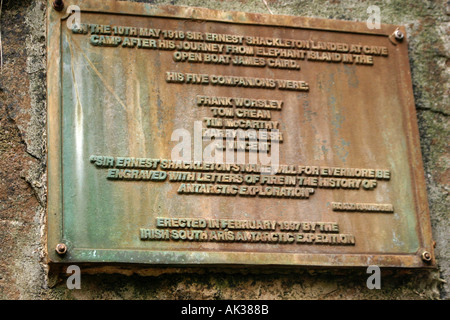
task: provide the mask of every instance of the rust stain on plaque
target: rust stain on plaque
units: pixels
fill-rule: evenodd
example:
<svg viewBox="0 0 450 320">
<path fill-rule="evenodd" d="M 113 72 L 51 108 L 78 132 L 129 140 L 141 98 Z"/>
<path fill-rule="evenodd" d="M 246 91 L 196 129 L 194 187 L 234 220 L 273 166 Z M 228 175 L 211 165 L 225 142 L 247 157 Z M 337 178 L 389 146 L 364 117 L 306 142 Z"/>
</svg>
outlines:
<svg viewBox="0 0 450 320">
<path fill-rule="evenodd" d="M 377 30 L 369 30 L 365 23 L 346 22 L 289 16 L 266 15 L 108 1 L 64 1 L 81 9 L 80 22 L 49 8 L 48 27 L 49 174 L 48 241 L 50 262 L 127 263 L 163 265 L 253 265 L 434 267 L 434 261 L 429 218 L 408 60 L 406 39 L 395 40 L 396 26 L 383 25 Z M 57 244 L 64 244 L 68 250 L 63 254 L 54 251 Z"/>
</svg>

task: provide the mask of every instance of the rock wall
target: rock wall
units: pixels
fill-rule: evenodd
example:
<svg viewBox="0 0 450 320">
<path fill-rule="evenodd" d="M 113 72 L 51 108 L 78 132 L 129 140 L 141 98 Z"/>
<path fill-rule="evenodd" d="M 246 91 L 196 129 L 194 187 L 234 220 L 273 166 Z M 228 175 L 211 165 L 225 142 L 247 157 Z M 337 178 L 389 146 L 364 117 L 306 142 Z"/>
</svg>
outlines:
<svg viewBox="0 0 450 320">
<path fill-rule="evenodd" d="M 428 196 L 438 269 L 434 271 L 382 270 L 382 290 L 369 290 L 366 286 L 367 275 L 364 270 L 294 269 L 271 271 L 266 269 L 237 271 L 232 269 L 153 269 L 153 274 L 144 277 L 136 274 L 82 274 L 82 290 L 68 290 L 63 279 L 49 274 L 45 262 L 46 192 L 46 0 L 3 0 L 0 19 L 2 48 L 0 84 L 0 299 L 446 299 L 450 298 L 449 205 L 449 101 L 450 5 L 443 0 L 429 1 L 401 0 L 379 1 L 325 0 L 314 1 L 300 0 L 232 0 L 203 1 L 199 0 L 143 1 L 152 3 L 206 7 L 214 9 L 293 15 L 356 21 L 367 21 L 367 7 L 372 4 L 380 6 L 382 23 L 405 25 L 408 31 L 410 56 L 415 98 L 427 184 Z"/>
</svg>

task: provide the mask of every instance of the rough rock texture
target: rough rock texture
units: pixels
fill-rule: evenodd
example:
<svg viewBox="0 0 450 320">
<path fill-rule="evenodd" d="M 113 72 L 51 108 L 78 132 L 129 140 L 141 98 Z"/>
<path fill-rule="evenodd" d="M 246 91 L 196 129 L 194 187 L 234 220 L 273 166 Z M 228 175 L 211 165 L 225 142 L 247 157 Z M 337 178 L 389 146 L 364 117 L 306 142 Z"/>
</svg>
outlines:
<svg viewBox="0 0 450 320">
<path fill-rule="evenodd" d="M 46 4 L 44 0 L 4 0 L 1 12 L 2 68 L 0 77 L 0 299 L 440 299 L 450 298 L 449 201 L 449 99 L 450 5 L 445 1 L 427 1 L 405 0 L 376 1 L 326 0 L 313 1 L 301 0 L 255 0 L 203 1 L 199 0 L 143 1 L 158 4 L 191 5 L 218 9 L 265 13 L 286 14 L 366 22 L 368 5 L 379 5 L 383 23 L 406 25 L 408 31 L 410 58 L 426 176 L 433 232 L 439 269 L 435 271 L 405 271 L 383 270 L 381 290 L 369 290 L 366 286 L 367 275 L 364 270 L 297 270 L 244 272 L 210 269 L 194 270 L 174 269 L 169 273 L 156 269 L 153 276 L 105 274 L 95 275 L 82 275 L 82 290 L 67 290 L 64 279 L 49 276 L 43 259 L 45 250 L 46 164 L 46 84 L 45 24 Z"/>
<path fill-rule="evenodd" d="M 46 188 L 45 169 L 46 171 L 45 134 L 46 111 L 45 58 L 45 4 L 25 0 L 23 6 L 19 6 L 17 1 L 3 1 L 1 24 L 3 59 L 0 81 L 0 237 L 0 298 L 16 299 L 21 298 L 38 299 L 45 296 L 47 285 L 45 267 L 42 263 L 43 234 L 44 226 Z"/>
</svg>

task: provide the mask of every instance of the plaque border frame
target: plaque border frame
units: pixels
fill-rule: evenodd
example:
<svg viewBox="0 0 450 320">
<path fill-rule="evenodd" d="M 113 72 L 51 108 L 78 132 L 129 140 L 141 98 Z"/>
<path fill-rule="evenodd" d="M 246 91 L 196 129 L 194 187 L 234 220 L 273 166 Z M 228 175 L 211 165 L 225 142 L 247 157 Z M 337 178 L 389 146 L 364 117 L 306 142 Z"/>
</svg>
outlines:
<svg viewBox="0 0 450 320">
<path fill-rule="evenodd" d="M 293 28 L 383 36 L 392 38 L 394 31 L 398 29 L 406 35 L 405 27 L 386 24 L 382 24 L 380 29 L 368 29 L 365 22 L 353 22 L 294 16 L 261 14 L 241 12 L 221 11 L 197 7 L 157 6 L 144 3 L 118 2 L 111 0 L 66 0 L 63 12 L 58 12 L 52 8 L 52 0 L 47 1 L 47 100 L 48 104 L 47 127 L 47 146 L 48 150 L 47 167 L 48 186 L 47 217 L 47 263 L 52 264 L 70 263 L 107 264 L 133 264 L 163 266 L 269 266 L 332 267 L 361 267 L 371 265 L 383 267 L 418 268 L 436 268 L 425 180 L 411 77 L 406 36 L 402 43 L 398 44 L 402 56 L 407 58 L 400 59 L 401 81 L 398 94 L 403 102 L 405 122 L 407 127 L 406 135 L 412 181 L 416 185 L 414 197 L 417 217 L 419 248 L 415 254 L 342 254 L 338 253 L 326 254 L 231 252 L 195 252 L 173 251 L 168 252 L 145 250 L 128 250 L 81 248 L 74 248 L 63 239 L 62 186 L 62 145 L 61 84 L 62 78 L 60 36 L 64 21 L 69 17 L 65 12 L 69 5 L 79 5 L 82 13 L 115 14 L 137 16 L 150 16 L 211 21 L 224 23 L 287 27 Z M 58 243 L 65 243 L 69 251 L 63 255 L 56 254 L 55 248 Z M 429 252 L 433 258 L 427 263 L 421 258 L 424 251 Z"/>
</svg>

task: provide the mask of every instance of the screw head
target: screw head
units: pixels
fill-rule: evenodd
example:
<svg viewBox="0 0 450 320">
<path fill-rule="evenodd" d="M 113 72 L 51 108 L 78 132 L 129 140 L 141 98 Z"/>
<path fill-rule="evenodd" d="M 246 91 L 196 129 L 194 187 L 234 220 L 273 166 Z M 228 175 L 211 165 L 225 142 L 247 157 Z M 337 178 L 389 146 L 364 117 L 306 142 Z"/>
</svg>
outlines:
<svg viewBox="0 0 450 320">
<path fill-rule="evenodd" d="M 398 41 L 402 41 L 404 37 L 404 34 L 398 29 L 397 28 L 394 32 L 394 36 Z"/>
<path fill-rule="evenodd" d="M 426 262 L 430 262 L 432 260 L 432 256 L 430 252 L 426 251 L 425 250 L 422 254 L 422 260 Z"/>
<path fill-rule="evenodd" d="M 57 11 L 62 11 L 64 7 L 64 4 L 62 0 L 54 0 L 52 4 L 53 8 Z"/>
<path fill-rule="evenodd" d="M 61 243 L 57 244 L 55 249 L 58 254 L 60 255 L 64 255 L 67 251 L 67 246 L 65 244 Z"/>
</svg>

